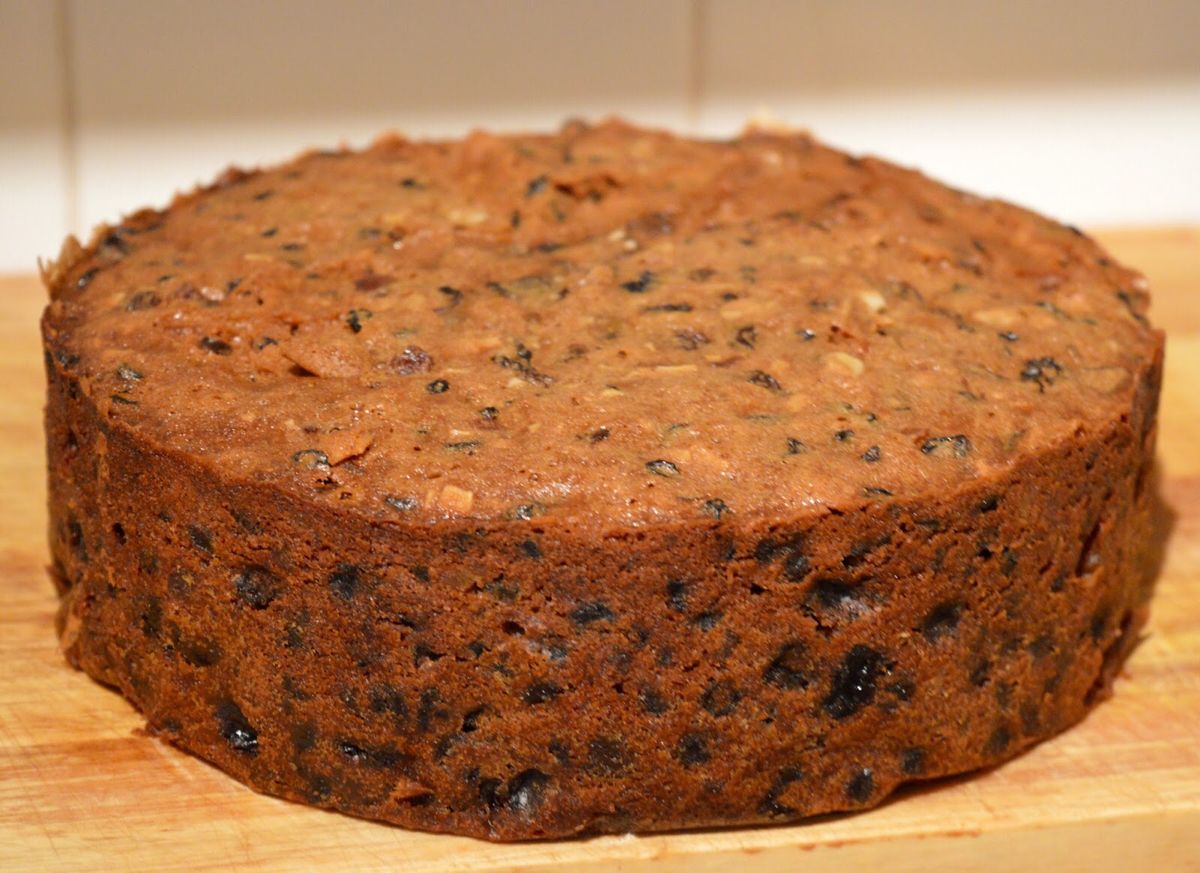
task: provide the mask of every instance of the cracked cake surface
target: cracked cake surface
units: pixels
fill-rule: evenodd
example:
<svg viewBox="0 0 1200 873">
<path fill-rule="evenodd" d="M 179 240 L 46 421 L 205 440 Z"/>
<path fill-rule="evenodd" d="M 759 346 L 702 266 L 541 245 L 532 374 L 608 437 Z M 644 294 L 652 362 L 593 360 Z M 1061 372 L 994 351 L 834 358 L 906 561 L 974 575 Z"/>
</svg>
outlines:
<svg viewBox="0 0 1200 873">
<path fill-rule="evenodd" d="M 72 662 L 128 695 L 162 736 L 266 792 L 414 827 L 508 839 L 775 821 L 876 804 L 899 784 L 993 764 L 1076 721 L 1104 694 L 1144 620 L 1149 592 L 1148 511 L 1163 336 L 1146 322 L 1147 285 L 1076 229 L 872 158 L 849 157 L 801 133 L 752 130 L 733 140 L 698 141 L 616 122 L 567 124 L 558 133 L 422 142 L 387 135 L 363 151 L 311 152 L 277 168 L 228 172 L 213 185 L 99 230 L 85 248 L 71 240 L 45 272 L 51 525 L 63 645 Z"/>
</svg>

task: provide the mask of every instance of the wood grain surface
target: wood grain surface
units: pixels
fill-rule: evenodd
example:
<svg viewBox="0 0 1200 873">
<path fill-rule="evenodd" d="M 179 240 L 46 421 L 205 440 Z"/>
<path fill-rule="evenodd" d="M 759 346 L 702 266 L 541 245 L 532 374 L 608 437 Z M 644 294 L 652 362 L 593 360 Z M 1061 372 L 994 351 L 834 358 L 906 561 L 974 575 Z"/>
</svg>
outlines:
<svg viewBox="0 0 1200 873">
<path fill-rule="evenodd" d="M 1153 317 L 1169 334 L 1160 434 L 1165 558 L 1148 631 L 1117 683 L 1115 696 L 1074 729 L 989 772 L 905 791 L 876 810 L 792 826 L 536 844 L 496 845 L 465 838 L 415 833 L 259 796 L 205 764 L 143 734 L 141 718 L 122 698 L 68 667 L 57 649 L 52 623 L 55 601 L 46 571 L 41 357 L 36 325 L 44 294 L 32 276 L 0 278 L 0 587 L 0 870 L 331 870 L 484 871 L 557 869 L 687 871 L 824 871 L 883 868 L 895 873 L 941 869 L 960 871 L 1200 871 L 1200 228 L 1159 228 L 1098 233 L 1116 257 L 1145 271 L 1155 291 Z"/>
</svg>

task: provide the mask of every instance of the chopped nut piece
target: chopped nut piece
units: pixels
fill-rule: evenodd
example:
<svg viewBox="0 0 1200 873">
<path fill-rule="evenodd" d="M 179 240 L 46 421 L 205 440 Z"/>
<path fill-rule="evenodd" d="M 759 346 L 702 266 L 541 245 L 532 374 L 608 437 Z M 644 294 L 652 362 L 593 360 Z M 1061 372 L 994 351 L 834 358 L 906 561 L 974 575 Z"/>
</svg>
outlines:
<svg viewBox="0 0 1200 873">
<path fill-rule="evenodd" d="M 841 351 L 827 353 L 823 358 L 823 362 L 827 369 L 843 374 L 858 377 L 864 372 L 864 363 L 860 358 Z"/>
<path fill-rule="evenodd" d="M 469 490 L 463 489 L 453 485 L 444 485 L 440 494 L 439 503 L 442 507 L 458 513 L 467 513 L 471 511 L 474 501 L 474 493 Z"/>
<path fill-rule="evenodd" d="M 489 216 L 486 211 L 478 209 L 453 209 L 446 214 L 450 221 L 457 225 L 467 227 L 480 225 L 484 223 L 488 220 Z"/>
<path fill-rule="evenodd" d="M 867 290 L 859 293 L 859 298 L 870 311 L 878 313 L 886 308 L 886 301 L 882 294 L 874 290 Z"/>
<path fill-rule="evenodd" d="M 362 364 L 360 356 L 350 349 L 338 343 L 317 337 L 295 337 L 281 346 L 282 355 L 307 372 L 320 377 L 341 378 L 357 376 L 362 372 Z"/>
<path fill-rule="evenodd" d="M 1004 308 L 994 308 L 976 311 L 972 316 L 973 320 L 986 325 L 998 327 L 1010 327 L 1017 324 L 1021 319 L 1020 309 L 1006 307 Z"/>
<path fill-rule="evenodd" d="M 1089 387 L 1102 393 L 1109 394 L 1114 393 L 1129 384 L 1133 378 L 1127 369 L 1118 367 L 1102 367 L 1104 368 L 1084 369 L 1078 372 L 1078 379 Z"/>
</svg>

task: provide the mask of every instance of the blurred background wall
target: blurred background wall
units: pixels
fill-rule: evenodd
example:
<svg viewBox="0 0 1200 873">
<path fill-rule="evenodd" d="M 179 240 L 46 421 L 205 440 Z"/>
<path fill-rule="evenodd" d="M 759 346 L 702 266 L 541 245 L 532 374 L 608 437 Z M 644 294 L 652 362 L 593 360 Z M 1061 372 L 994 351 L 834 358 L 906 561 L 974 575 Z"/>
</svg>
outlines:
<svg viewBox="0 0 1200 873">
<path fill-rule="evenodd" d="M 568 116 L 596 117 L 616 111 L 635 120 L 708 135 L 730 135 L 759 109 L 857 152 L 873 152 L 922 169 L 956 185 L 1014 200 L 1080 225 L 1200 221 L 1200 0 L 1006 0 L 408 0 L 0 0 L 0 270 L 32 271 L 37 256 L 54 254 L 61 238 L 145 205 L 164 205 L 176 189 L 210 179 L 226 165 L 280 160 L 308 145 L 362 144 L 387 127 L 415 135 L 456 135 L 472 127 L 551 128 Z"/>
</svg>

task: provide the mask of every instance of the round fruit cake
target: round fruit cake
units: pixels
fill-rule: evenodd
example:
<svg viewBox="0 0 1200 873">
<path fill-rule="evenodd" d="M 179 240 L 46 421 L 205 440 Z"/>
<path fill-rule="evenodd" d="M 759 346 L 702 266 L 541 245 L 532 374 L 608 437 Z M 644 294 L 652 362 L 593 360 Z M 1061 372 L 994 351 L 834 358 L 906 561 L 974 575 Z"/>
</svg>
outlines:
<svg viewBox="0 0 1200 873">
<path fill-rule="evenodd" d="M 86 248 L 71 240 L 44 272 L 51 299 L 44 317 L 52 556 L 62 599 L 59 632 L 69 661 L 128 696 L 159 735 L 265 793 L 411 827 L 507 840 L 783 821 L 877 804 L 900 784 L 994 765 L 1077 721 L 1105 694 L 1145 619 L 1150 587 L 1150 483 L 1164 340 L 1147 322 L 1146 284 L 1076 229 L 874 159 L 853 157 L 794 132 L 752 130 L 728 142 L 687 139 L 616 122 L 568 124 L 557 134 L 417 142 L 389 135 L 366 149 L 311 152 L 272 170 L 227 172 L 216 184 L 98 231 Z"/>
</svg>

